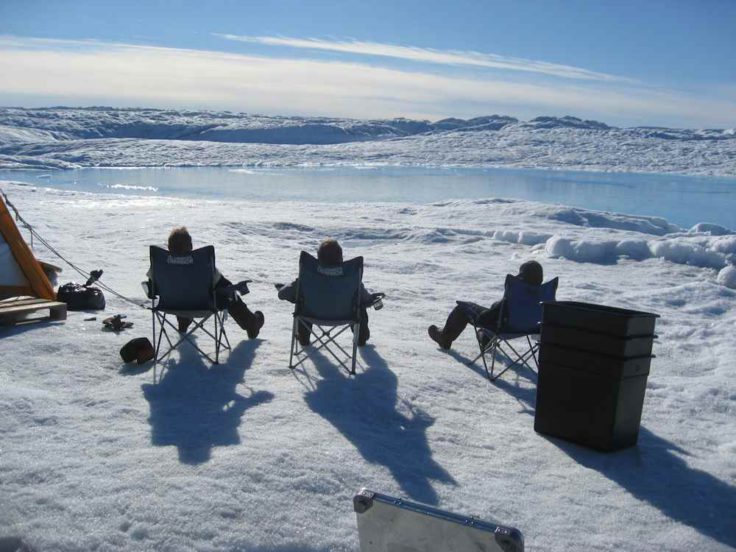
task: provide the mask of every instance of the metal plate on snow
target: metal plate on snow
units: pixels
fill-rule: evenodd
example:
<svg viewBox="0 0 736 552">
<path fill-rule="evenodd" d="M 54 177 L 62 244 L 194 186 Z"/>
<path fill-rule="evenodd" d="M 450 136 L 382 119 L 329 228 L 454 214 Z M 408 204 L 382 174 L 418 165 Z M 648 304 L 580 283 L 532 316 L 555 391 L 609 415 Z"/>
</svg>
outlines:
<svg viewBox="0 0 736 552">
<path fill-rule="evenodd" d="M 524 547 L 522 534 L 515 528 L 498 525 L 391 497 L 363 489 L 354 498 L 354 506 L 357 517 L 361 552 L 522 552 Z"/>
</svg>

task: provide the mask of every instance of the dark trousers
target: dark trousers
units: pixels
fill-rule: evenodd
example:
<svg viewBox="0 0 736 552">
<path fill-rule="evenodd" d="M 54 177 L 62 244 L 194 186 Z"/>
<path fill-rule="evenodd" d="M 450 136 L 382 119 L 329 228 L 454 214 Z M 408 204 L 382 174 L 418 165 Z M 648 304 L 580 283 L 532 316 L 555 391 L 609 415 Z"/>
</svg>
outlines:
<svg viewBox="0 0 736 552">
<path fill-rule="evenodd" d="M 233 284 L 226 278 L 222 275 L 215 287 L 215 293 L 218 310 L 222 310 L 227 309 L 230 315 L 242 329 L 252 331 L 257 329 L 257 319 L 253 312 L 249 310 L 247 306 L 234 291 L 227 289 Z M 180 331 L 185 331 L 191 322 L 191 319 L 177 316 L 177 320 Z"/>
<path fill-rule="evenodd" d="M 361 320 L 358 337 L 358 344 L 362 346 L 366 343 L 370 335 L 368 324 L 367 308 L 363 307 L 361 309 Z M 300 322 L 297 329 L 299 342 L 303 347 L 310 343 L 311 330 L 312 326 L 311 323 L 305 322 Z"/>
<path fill-rule="evenodd" d="M 462 301 L 458 301 L 456 306 L 449 314 L 442 332 L 443 335 L 450 343 L 458 338 L 465 329 L 468 324 L 493 330 L 497 328 L 502 306 L 502 301 L 495 302 L 490 308 L 486 308 L 474 303 Z"/>
</svg>

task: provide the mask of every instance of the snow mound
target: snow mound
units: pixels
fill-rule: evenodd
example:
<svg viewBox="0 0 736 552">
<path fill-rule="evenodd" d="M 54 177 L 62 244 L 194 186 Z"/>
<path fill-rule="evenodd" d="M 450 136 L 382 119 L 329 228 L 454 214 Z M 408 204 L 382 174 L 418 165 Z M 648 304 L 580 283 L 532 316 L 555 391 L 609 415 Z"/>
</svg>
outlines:
<svg viewBox="0 0 736 552">
<path fill-rule="evenodd" d="M 723 268 L 718 274 L 717 278 L 717 282 L 722 285 L 731 289 L 736 289 L 736 266 L 730 265 Z"/>
<path fill-rule="evenodd" d="M 689 231 L 691 233 L 708 233 L 715 236 L 721 236 L 735 233 L 731 230 L 719 225 L 711 223 L 702 222 L 693 226 Z"/>
<path fill-rule="evenodd" d="M 659 217 L 650 217 L 591 211 L 575 208 L 559 208 L 555 212 L 551 212 L 549 218 L 575 225 L 597 228 L 601 228 L 625 230 L 657 235 L 662 235 L 682 230 L 678 227 Z"/>
<path fill-rule="evenodd" d="M 617 240 L 569 239 L 556 234 L 545 242 L 545 251 L 549 257 L 559 257 L 578 262 L 605 264 L 615 263 L 621 257 L 641 261 L 651 258 L 660 258 L 673 263 L 706 268 L 722 269 L 729 261 L 731 252 L 725 253 L 715 249 L 716 242 L 699 243 L 678 237 L 655 240 L 637 240 L 633 239 Z"/>
<path fill-rule="evenodd" d="M 560 257 L 579 262 L 584 262 L 602 264 L 607 264 L 614 263 L 617 258 L 617 242 L 613 241 L 606 241 L 598 242 L 586 240 L 579 240 L 579 241 L 567 239 L 560 236 L 553 236 L 545 243 L 545 250 L 549 257 Z"/>
<path fill-rule="evenodd" d="M 673 239 L 650 242 L 649 247 L 653 257 L 659 257 L 674 263 L 691 265 L 701 267 L 720 268 L 725 265 L 726 260 L 724 255 L 701 244 L 675 238 Z"/>
</svg>

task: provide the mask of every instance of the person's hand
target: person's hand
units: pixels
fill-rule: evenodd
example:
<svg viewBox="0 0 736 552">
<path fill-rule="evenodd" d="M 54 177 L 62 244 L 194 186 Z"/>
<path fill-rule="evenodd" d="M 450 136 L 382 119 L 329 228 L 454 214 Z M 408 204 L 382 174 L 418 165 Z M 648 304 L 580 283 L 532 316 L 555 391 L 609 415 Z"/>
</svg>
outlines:
<svg viewBox="0 0 736 552">
<path fill-rule="evenodd" d="M 240 282 L 239 282 L 233 286 L 235 290 L 239 292 L 242 296 L 249 293 L 248 284 L 251 283 L 251 280 L 244 280 Z"/>
<path fill-rule="evenodd" d="M 371 301 L 370 306 L 374 308 L 375 310 L 379 310 L 383 308 L 382 298 L 385 298 L 385 293 L 379 293 L 371 293 Z"/>
</svg>

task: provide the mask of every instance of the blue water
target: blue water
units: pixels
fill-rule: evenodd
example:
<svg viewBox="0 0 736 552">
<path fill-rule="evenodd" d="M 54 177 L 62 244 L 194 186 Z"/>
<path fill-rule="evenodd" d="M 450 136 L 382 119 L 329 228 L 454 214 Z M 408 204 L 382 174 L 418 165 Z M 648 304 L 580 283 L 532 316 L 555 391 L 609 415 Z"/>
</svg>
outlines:
<svg viewBox="0 0 736 552">
<path fill-rule="evenodd" d="M 659 216 L 686 228 L 698 222 L 710 222 L 736 229 L 736 178 L 697 177 L 654 174 L 630 174 L 537 170 L 493 169 L 360 168 L 270 169 L 216 168 L 114 169 L 86 169 L 46 172 L 0 170 L 0 178 L 71 190 L 121 194 L 244 199 L 272 201 L 283 200 L 333 202 L 402 202 L 423 203 L 456 199 L 473 199 L 497 197 L 522 199 L 630 214 Z"/>
</svg>

